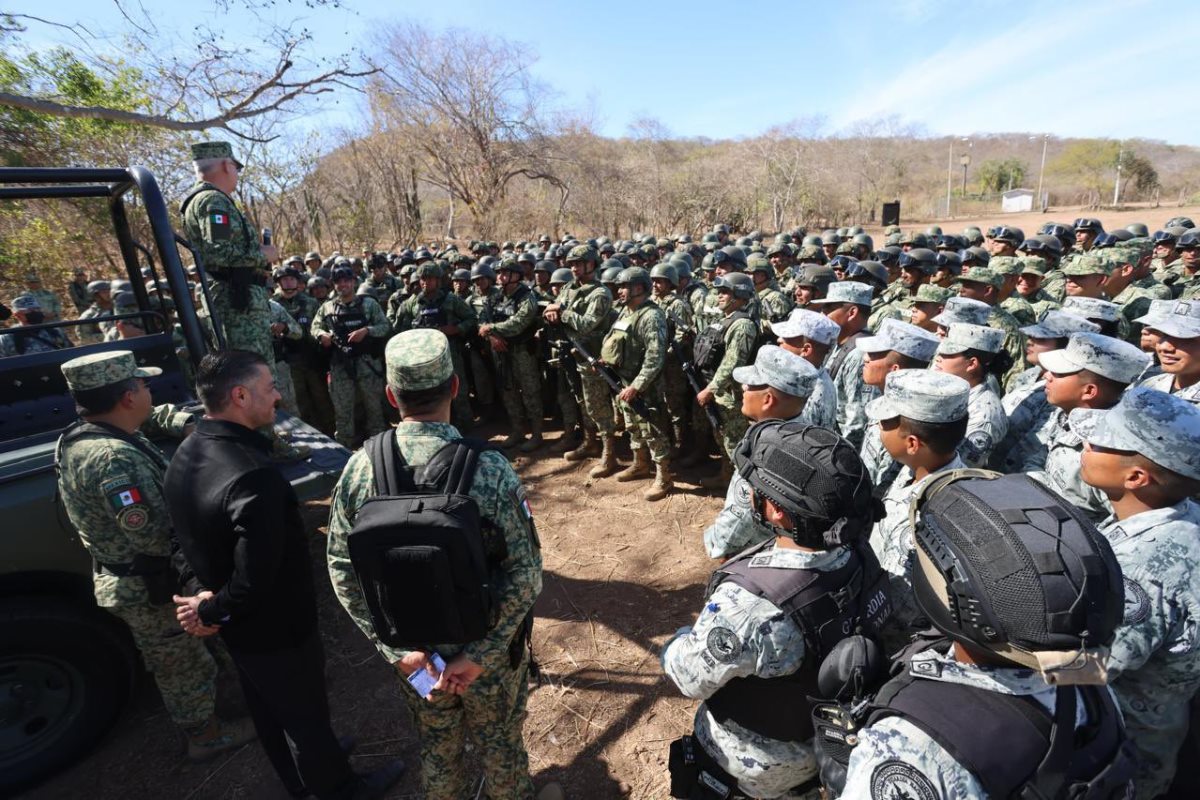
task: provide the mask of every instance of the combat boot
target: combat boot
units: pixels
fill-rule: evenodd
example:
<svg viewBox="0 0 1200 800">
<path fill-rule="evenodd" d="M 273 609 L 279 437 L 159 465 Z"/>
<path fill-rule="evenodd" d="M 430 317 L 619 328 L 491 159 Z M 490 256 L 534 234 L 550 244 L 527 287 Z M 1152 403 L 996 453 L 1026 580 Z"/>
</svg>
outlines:
<svg viewBox="0 0 1200 800">
<path fill-rule="evenodd" d="M 620 482 L 627 482 L 649 477 L 653 474 L 648 447 L 644 447 L 634 450 L 633 463 L 628 467 L 617 474 L 616 479 Z"/>
<path fill-rule="evenodd" d="M 597 457 L 601 455 L 601 449 L 599 436 L 597 431 L 589 429 L 585 429 L 582 443 L 576 448 L 566 453 L 563 457 L 569 461 L 575 462 Z"/>
<path fill-rule="evenodd" d="M 503 449 L 508 449 L 514 447 L 523 442 L 525 438 L 520 425 L 516 424 L 510 432 L 507 437 L 500 441 L 498 446 Z"/>
<path fill-rule="evenodd" d="M 590 478 L 602 478 L 610 476 L 617 472 L 619 465 L 617 461 L 615 450 L 615 436 L 604 436 L 602 443 L 602 451 L 600 457 L 600 463 L 594 467 L 589 473 Z"/>
<path fill-rule="evenodd" d="M 719 489 L 723 490 L 727 489 L 733 475 L 733 471 L 732 466 L 728 459 L 723 457 L 721 461 L 721 466 L 720 471 L 716 476 L 712 476 L 701 480 L 699 485 L 703 488 L 710 489 Z"/>
<path fill-rule="evenodd" d="M 549 448 L 549 452 L 556 455 L 562 455 L 574 450 L 578 445 L 582 437 L 575 428 L 570 430 L 565 430 L 556 442 Z"/>
<path fill-rule="evenodd" d="M 652 502 L 662 500 L 674 489 L 672 473 L 669 462 L 663 461 L 655 464 L 655 478 L 653 483 L 643 494 L 644 499 Z"/>
<path fill-rule="evenodd" d="M 537 450 L 543 445 L 542 424 L 542 420 L 534 420 L 531 424 L 531 437 L 520 446 L 518 450 L 523 453 L 531 453 Z"/>
<path fill-rule="evenodd" d="M 201 726 L 187 730 L 187 757 L 194 762 L 208 761 L 221 753 L 250 742 L 257 736 L 252 722 L 248 717 L 232 721 L 221 720 L 214 715 Z"/>
<path fill-rule="evenodd" d="M 697 436 L 687 454 L 675 461 L 676 465 L 680 467 L 691 467 L 705 462 L 709 454 L 709 438 L 706 434 L 705 436 Z"/>
</svg>

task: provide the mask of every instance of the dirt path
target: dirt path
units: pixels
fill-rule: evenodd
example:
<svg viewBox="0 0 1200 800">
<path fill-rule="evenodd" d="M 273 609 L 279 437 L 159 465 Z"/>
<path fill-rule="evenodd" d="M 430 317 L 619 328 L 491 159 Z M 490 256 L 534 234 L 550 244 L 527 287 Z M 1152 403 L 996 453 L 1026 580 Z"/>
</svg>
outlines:
<svg viewBox="0 0 1200 800">
<path fill-rule="evenodd" d="M 679 696 L 659 669 L 658 652 L 673 631 L 695 619 L 710 566 L 699 537 L 720 507 L 720 499 L 696 489 L 693 480 L 716 469 L 684 477 L 679 493 L 656 505 L 640 499 L 645 484 L 587 479 L 587 468 L 544 455 L 537 460 L 519 459 L 517 466 L 527 486 L 543 546 L 545 573 L 543 594 L 538 603 L 534 643 L 544 682 L 531 692 L 525 731 L 535 783 L 558 779 L 571 799 L 666 797 L 666 755 L 669 742 L 689 729 L 696 704 Z M 137 695 L 108 737 L 84 760 L 23 796 L 35 800 L 85 796 L 98 800 L 234 798 L 286 798 L 261 750 L 253 744 L 208 764 L 194 766 L 182 758 L 182 740 L 167 717 L 151 681 L 143 680 Z M 417 764 L 416 737 L 408 721 L 395 676 L 336 603 L 323 568 L 323 534 L 316 532 L 311 543 L 320 601 L 321 629 L 326 649 L 329 696 L 336 731 L 359 738 L 353 766 L 368 770 L 386 756 L 402 755 L 411 765 Z M 414 769 L 388 798 L 419 798 Z M 241 703 L 235 682 L 222 685 L 222 707 L 233 710 Z M 315 503 L 306 512 L 312 528 L 324 525 L 327 508 Z"/>
</svg>

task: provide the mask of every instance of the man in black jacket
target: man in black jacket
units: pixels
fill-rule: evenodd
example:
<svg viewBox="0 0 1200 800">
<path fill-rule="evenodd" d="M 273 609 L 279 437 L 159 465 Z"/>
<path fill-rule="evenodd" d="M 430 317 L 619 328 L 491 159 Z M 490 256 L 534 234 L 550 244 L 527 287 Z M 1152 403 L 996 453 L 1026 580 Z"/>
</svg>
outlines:
<svg viewBox="0 0 1200 800">
<path fill-rule="evenodd" d="M 188 633 L 202 636 L 219 632 L 232 655 L 260 741 L 280 778 L 294 797 L 312 794 L 321 799 L 379 797 L 403 774 L 403 764 L 397 760 L 366 776 L 355 776 L 331 728 L 324 679 L 324 656 L 317 628 L 316 599 L 304 526 L 295 492 L 270 461 L 271 441 L 255 430 L 272 423 L 278 395 L 267 361 L 255 353 L 233 350 L 207 355 L 197 371 L 197 388 L 206 411 L 195 432 L 176 452 L 167 471 L 164 488 L 180 549 L 187 563 L 184 575 L 191 597 L 176 597 L 178 619 Z"/>
</svg>

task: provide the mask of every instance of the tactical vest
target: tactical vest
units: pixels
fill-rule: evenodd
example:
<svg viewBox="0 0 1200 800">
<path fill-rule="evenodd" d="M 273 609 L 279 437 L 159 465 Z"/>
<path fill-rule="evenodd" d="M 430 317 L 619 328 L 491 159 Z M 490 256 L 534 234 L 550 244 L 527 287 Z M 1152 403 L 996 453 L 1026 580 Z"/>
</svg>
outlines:
<svg viewBox="0 0 1200 800">
<path fill-rule="evenodd" d="M 449 324 L 448 315 L 445 309 L 446 297 L 444 293 L 440 293 L 435 299 L 437 306 L 430 306 L 423 304 L 420 299 L 416 301 L 414 318 L 412 323 L 414 328 L 439 328 Z"/>
<path fill-rule="evenodd" d="M 724 357 L 726 349 L 725 335 L 731 325 L 739 319 L 753 320 L 750 314 L 743 310 L 738 310 L 719 321 L 709 324 L 697 337 L 694 344 L 694 355 L 696 367 L 707 382 L 711 381 Z"/>
<path fill-rule="evenodd" d="M 573 290 L 566 304 L 567 309 L 578 314 L 583 314 L 593 293 L 605 289 L 602 285 L 596 282 L 590 282 L 581 286 L 577 289 Z M 611 325 L 605 326 L 603 319 L 589 332 L 582 335 L 585 344 L 597 344 L 601 342 L 605 332 Z"/>
<path fill-rule="evenodd" d="M 350 305 L 345 305 L 335 300 L 333 312 L 330 316 L 332 321 L 333 332 L 338 345 L 344 355 L 356 358 L 365 355 L 373 355 L 378 348 L 372 346 L 372 337 L 368 335 L 364 340 L 353 344 L 346 344 L 347 337 L 356 330 L 367 327 L 367 318 L 361 299 L 357 299 Z"/>
<path fill-rule="evenodd" d="M 522 282 L 512 295 L 501 294 L 493 305 L 491 314 L 493 323 L 501 323 L 516 315 L 519 305 L 532 294 L 532 290 Z M 502 337 L 512 344 L 525 344 L 532 340 L 537 328 L 537 324 L 531 324 L 525 329 L 511 336 Z"/>
<path fill-rule="evenodd" d="M 734 678 L 706 700 L 707 709 L 720 722 L 731 721 L 762 736 L 789 742 L 807 741 L 814 734 L 809 698 L 818 694 L 817 674 L 824 655 L 840 640 L 854 633 L 874 633 L 892 614 L 888 580 L 872 550 L 862 541 L 851 546 L 850 557 L 843 566 L 829 571 L 769 568 L 770 554 L 761 552 L 775 542 L 770 540 L 743 552 L 714 572 L 707 587 L 706 598 L 723 582 L 730 581 L 781 609 L 802 631 L 806 652 L 801 667 L 790 675 L 771 679 L 754 676 Z"/>
</svg>

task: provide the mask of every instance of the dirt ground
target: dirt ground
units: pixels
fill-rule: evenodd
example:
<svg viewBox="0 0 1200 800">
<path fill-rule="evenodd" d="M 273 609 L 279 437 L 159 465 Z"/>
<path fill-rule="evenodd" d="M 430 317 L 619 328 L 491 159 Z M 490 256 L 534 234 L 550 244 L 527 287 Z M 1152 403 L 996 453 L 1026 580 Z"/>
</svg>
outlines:
<svg viewBox="0 0 1200 800">
<path fill-rule="evenodd" d="M 711 567 L 701 544 L 701 533 L 719 510 L 722 499 L 695 487 L 699 477 L 715 473 L 716 463 L 681 478 L 677 493 L 657 505 L 644 502 L 640 493 L 647 484 L 588 479 L 585 466 L 544 455 L 515 463 L 526 485 L 543 547 L 544 589 L 537 605 L 534 644 L 544 681 L 531 691 L 525 733 L 535 785 L 554 779 L 563 784 L 569 798 L 665 798 L 668 743 L 689 730 L 696 703 L 681 697 L 659 669 L 658 651 L 673 631 L 695 619 Z M 103 741 L 86 758 L 22 796 L 34 800 L 74 797 L 137 799 L 287 798 L 260 748 L 253 743 L 207 764 L 194 765 L 182 758 L 183 740 L 167 717 L 151 680 L 143 680 L 131 705 Z M 335 731 L 359 738 L 351 763 L 362 771 L 382 763 L 384 757 L 403 756 L 411 770 L 388 798 L 418 798 L 416 735 L 408 720 L 395 675 L 344 613 L 333 595 L 322 563 L 326 504 L 310 504 L 306 514 L 313 532 L 312 553 L 320 600 L 320 622 L 327 655 L 327 683 Z M 234 710 L 240 702 L 236 681 L 222 684 L 221 708 Z"/>
</svg>

